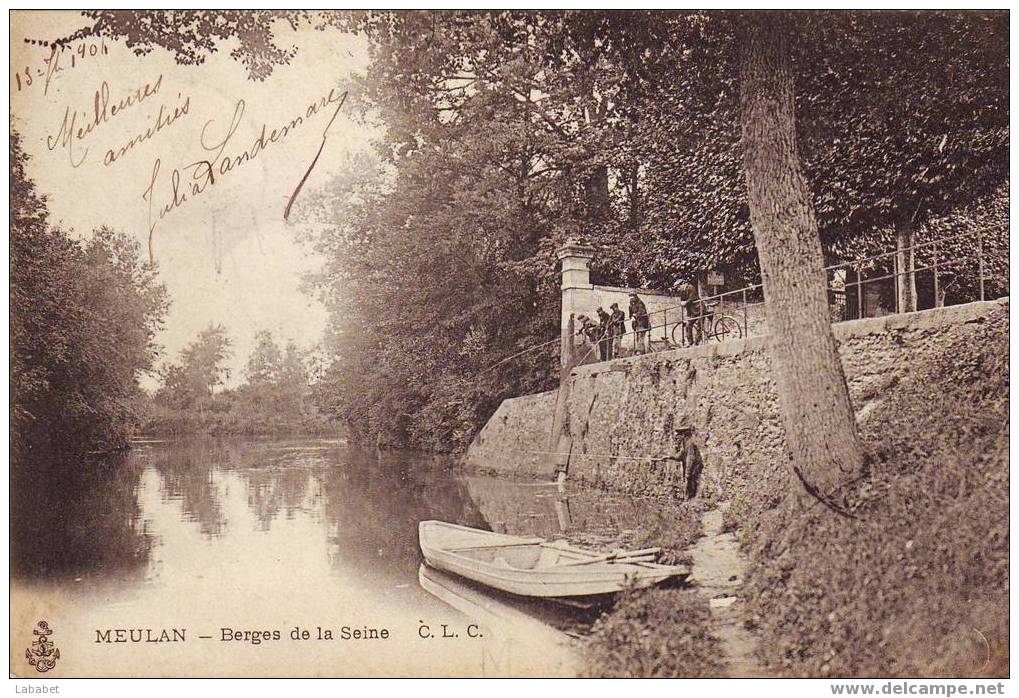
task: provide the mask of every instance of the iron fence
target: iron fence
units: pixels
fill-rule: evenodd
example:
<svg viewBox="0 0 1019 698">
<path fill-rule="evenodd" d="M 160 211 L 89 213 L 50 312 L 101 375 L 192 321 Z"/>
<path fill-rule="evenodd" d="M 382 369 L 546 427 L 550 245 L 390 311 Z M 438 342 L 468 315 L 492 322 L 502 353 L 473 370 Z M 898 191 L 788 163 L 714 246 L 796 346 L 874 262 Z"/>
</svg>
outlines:
<svg viewBox="0 0 1019 698">
<path fill-rule="evenodd" d="M 989 290 L 997 294 L 1007 292 L 1008 274 L 1007 250 L 986 249 L 983 230 L 973 230 L 902 246 L 895 249 L 825 267 L 829 307 L 833 322 L 883 315 L 986 299 Z M 767 334 L 767 322 L 762 284 L 752 284 L 741 288 L 687 301 L 649 312 L 649 327 L 641 329 L 625 329 L 621 332 L 596 325 L 578 328 L 572 334 L 586 337 L 587 350 L 574 346 L 580 362 L 601 361 L 632 355 L 696 345 L 711 341 L 723 341 Z"/>
</svg>

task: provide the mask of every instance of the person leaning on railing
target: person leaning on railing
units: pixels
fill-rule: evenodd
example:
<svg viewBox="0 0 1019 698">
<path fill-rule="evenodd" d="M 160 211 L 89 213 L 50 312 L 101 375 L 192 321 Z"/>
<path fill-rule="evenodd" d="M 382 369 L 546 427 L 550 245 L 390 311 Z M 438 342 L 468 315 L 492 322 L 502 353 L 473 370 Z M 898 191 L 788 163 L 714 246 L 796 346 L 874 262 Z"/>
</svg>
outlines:
<svg viewBox="0 0 1019 698">
<path fill-rule="evenodd" d="M 688 345 L 695 345 L 695 340 L 694 328 L 703 329 L 700 325 L 707 313 L 707 308 L 700 298 L 695 286 L 688 282 L 683 282 L 676 287 L 676 292 L 682 304 L 684 311 L 684 336 Z M 698 332 L 695 338 L 699 341 L 704 332 Z"/>
<path fill-rule="evenodd" d="M 600 337 L 599 324 L 586 315 L 582 314 L 577 317 L 577 321 L 580 325 L 576 333 L 584 337 L 586 341 L 592 348 L 598 345 Z M 585 353 L 585 359 L 587 354 Z"/>
<path fill-rule="evenodd" d="M 646 341 L 648 332 L 650 329 L 650 319 L 646 306 L 636 293 L 630 293 L 629 298 L 629 317 L 631 321 L 631 326 L 635 336 L 634 345 L 637 352 L 642 354 L 647 352 Z"/>
<path fill-rule="evenodd" d="M 619 357 L 622 352 L 622 337 L 626 334 L 625 321 L 626 316 L 617 303 L 612 303 L 610 307 L 612 311 L 610 317 L 610 336 L 612 339 L 612 352 L 614 357 Z"/>
<path fill-rule="evenodd" d="M 611 360 L 613 357 L 613 345 L 611 333 L 611 317 L 603 308 L 598 307 L 596 311 L 599 319 L 599 348 L 601 361 Z"/>
</svg>

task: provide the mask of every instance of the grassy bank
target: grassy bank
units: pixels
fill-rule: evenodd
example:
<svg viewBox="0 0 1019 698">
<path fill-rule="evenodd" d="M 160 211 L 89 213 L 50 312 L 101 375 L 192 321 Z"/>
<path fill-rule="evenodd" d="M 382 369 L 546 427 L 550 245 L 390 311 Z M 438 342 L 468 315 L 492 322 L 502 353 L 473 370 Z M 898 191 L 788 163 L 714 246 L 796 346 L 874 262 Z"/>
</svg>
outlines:
<svg viewBox="0 0 1019 698">
<path fill-rule="evenodd" d="M 921 675 L 1003 676 L 1008 674 L 1008 305 L 981 323 L 961 325 L 946 339 L 920 355 L 909 377 L 885 391 L 860 424 L 870 460 L 870 476 L 846 488 L 839 496 L 851 517 L 841 516 L 819 505 L 805 506 L 786 501 L 766 511 L 761 503 L 780 501 L 789 484 L 783 473 L 748 480 L 742 496 L 729 511 L 752 559 L 746 595 L 760 629 L 762 659 L 774 674 L 814 676 Z"/>
<path fill-rule="evenodd" d="M 710 632 L 710 613 L 702 597 L 688 589 L 668 588 L 651 588 L 622 594 L 611 609 L 596 620 L 590 629 L 586 649 L 589 675 L 599 677 L 695 677 L 718 676 L 722 671 L 720 643 Z M 570 538 L 574 543 L 582 545 L 597 544 L 604 548 L 634 549 L 648 547 L 662 547 L 660 561 L 669 564 L 690 564 L 690 558 L 686 551 L 702 534 L 701 517 L 704 503 L 696 501 L 674 503 L 669 520 L 650 516 L 639 528 L 623 532 L 608 546 L 604 540 L 590 540 L 579 534 Z"/>
<path fill-rule="evenodd" d="M 594 624 L 587 654 L 591 676 L 623 678 L 715 677 L 723 673 L 721 645 L 710 631 L 710 611 L 700 596 L 684 589 L 651 589 L 624 594 L 616 603 L 612 611 L 601 618 Z"/>
</svg>

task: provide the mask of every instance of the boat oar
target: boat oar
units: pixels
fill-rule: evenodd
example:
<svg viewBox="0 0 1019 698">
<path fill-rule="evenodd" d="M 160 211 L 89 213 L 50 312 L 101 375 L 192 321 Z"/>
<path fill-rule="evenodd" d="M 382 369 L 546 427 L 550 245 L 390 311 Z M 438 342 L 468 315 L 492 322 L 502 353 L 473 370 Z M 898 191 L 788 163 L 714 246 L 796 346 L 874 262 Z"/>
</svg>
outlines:
<svg viewBox="0 0 1019 698">
<path fill-rule="evenodd" d="M 544 543 L 546 539 L 537 538 L 523 539 L 509 543 L 496 543 L 492 542 L 448 549 L 448 552 L 457 552 L 482 549 L 487 548 L 500 548 L 528 546 Z"/>
<path fill-rule="evenodd" d="M 655 556 L 660 552 L 660 548 L 655 547 L 632 551 L 615 552 L 590 558 L 585 560 L 581 560 L 564 563 L 555 567 L 566 567 L 586 565 L 595 563 L 606 562 L 620 562 L 625 563 L 648 562 L 653 560 Z"/>
</svg>

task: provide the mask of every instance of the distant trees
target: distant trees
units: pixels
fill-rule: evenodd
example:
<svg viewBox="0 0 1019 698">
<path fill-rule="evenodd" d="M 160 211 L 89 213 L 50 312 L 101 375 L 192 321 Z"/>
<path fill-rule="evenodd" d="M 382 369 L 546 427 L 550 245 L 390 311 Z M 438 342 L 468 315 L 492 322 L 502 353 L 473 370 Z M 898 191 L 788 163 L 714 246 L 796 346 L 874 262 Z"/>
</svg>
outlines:
<svg viewBox="0 0 1019 698">
<path fill-rule="evenodd" d="M 259 387 L 276 383 L 279 379 L 282 368 L 282 355 L 270 331 L 262 330 L 256 336 L 256 346 L 249 357 L 246 370 L 247 381 L 250 386 Z"/>
<path fill-rule="evenodd" d="M 281 351 L 271 333 L 264 330 L 256 335 L 256 346 L 248 360 L 246 374 L 247 382 L 238 391 L 251 393 L 252 399 L 260 401 L 271 410 L 284 414 L 302 414 L 305 396 L 310 392 L 310 377 L 305 355 L 294 342 L 288 342 L 285 350 Z"/>
<path fill-rule="evenodd" d="M 49 224 L 45 197 L 41 196 L 25 172 L 26 159 L 18 133 L 12 128 L 10 135 L 10 416 L 12 461 L 26 473 L 41 462 L 60 455 L 77 456 L 88 450 L 111 450 L 125 445 L 130 431 L 137 425 L 141 398 L 138 380 L 141 373 L 151 369 L 157 350 L 154 340 L 168 306 L 166 291 L 157 280 L 155 268 L 142 261 L 139 244 L 125 234 L 102 228 L 80 242 Z"/>
<path fill-rule="evenodd" d="M 153 396 L 149 413 L 142 429 L 148 433 L 170 435 L 202 433 L 217 435 L 285 435 L 335 433 L 341 429 L 337 423 L 320 412 L 306 399 L 313 389 L 306 355 L 291 341 L 282 352 L 269 330 L 256 334 L 256 345 L 247 359 L 244 383 L 234 389 L 223 386 L 230 374 L 225 364 L 231 356 L 231 342 L 222 325 L 210 325 L 182 350 L 177 361 L 164 365 L 160 372 L 161 384 Z"/>
<path fill-rule="evenodd" d="M 186 346 L 180 353 L 177 363 L 167 363 L 160 371 L 162 385 L 155 398 L 178 410 L 203 410 L 212 398 L 215 390 L 229 375 L 229 369 L 223 365 L 231 356 L 231 342 L 223 326 L 210 324 L 207 328 L 201 331 L 197 339 Z"/>
</svg>

